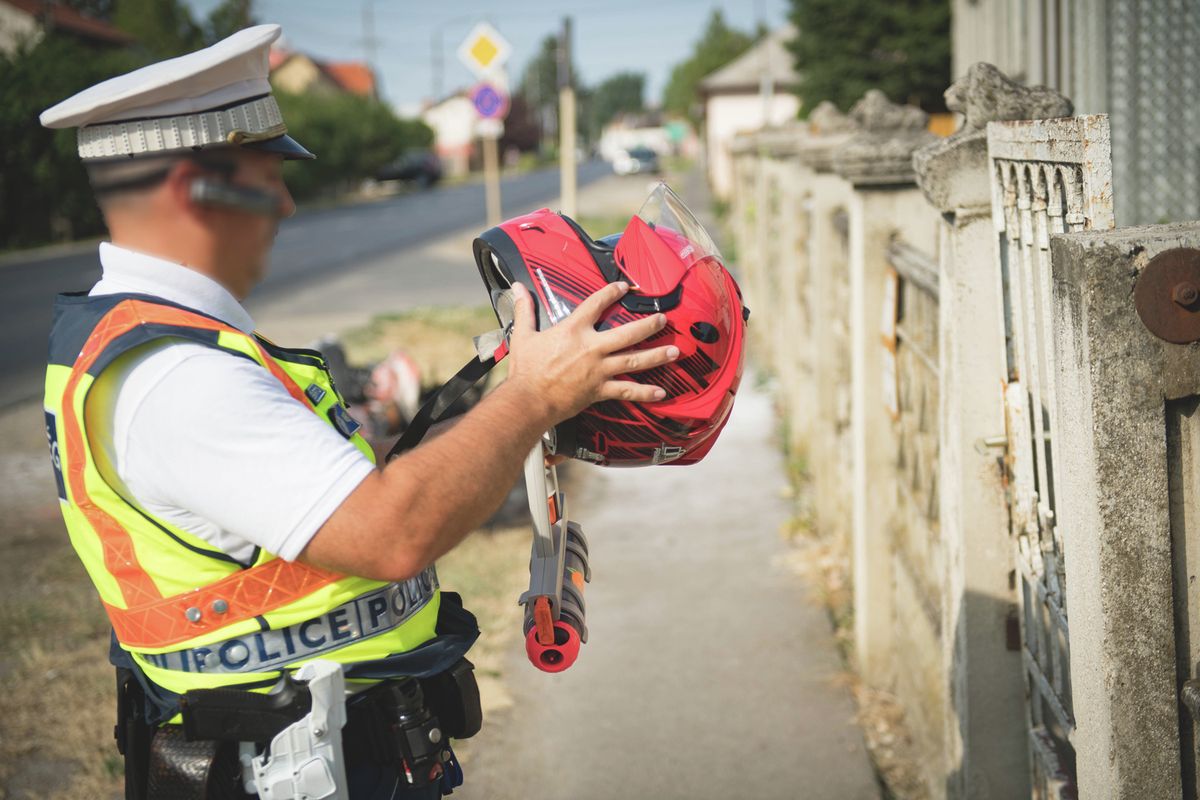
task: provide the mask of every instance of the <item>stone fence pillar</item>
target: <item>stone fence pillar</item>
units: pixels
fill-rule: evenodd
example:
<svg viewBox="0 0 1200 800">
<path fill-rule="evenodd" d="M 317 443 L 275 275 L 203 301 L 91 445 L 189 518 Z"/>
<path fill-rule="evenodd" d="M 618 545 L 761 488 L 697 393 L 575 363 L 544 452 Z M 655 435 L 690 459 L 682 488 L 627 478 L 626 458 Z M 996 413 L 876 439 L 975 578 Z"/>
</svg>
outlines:
<svg viewBox="0 0 1200 800">
<path fill-rule="evenodd" d="M 986 446 L 1005 430 L 1004 411 L 995 366 L 1004 362 L 1002 303 L 994 270 L 994 238 L 985 123 L 1002 119 L 1033 119 L 1071 114 L 1070 102 L 1059 95 L 1027 90 L 1011 82 L 991 65 L 977 64 L 945 94 L 949 109 L 965 114 L 964 126 L 953 136 L 918 150 L 913 159 L 918 182 L 929 203 L 941 213 L 939 328 L 940 407 L 939 411 L 940 499 L 939 519 L 946 564 L 942 603 L 944 668 L 949 680 L 949 715 L 946 733 L 948 798 L 1027 797 L 1030 792 L 1021 654 L 1010 642 L 1010 628 L 1017 625 L 1017 604 L 1010 581 L 1011 562 L 1007 507 L 998 451 Z"/>
<path fill-rule="evenodd" d="M 806 239 L 801 257 L 807 279 L 805 288 L 811 338 L 808 346 L 811 357 L 811 387 L 802 400 L 809 407 L 796 409 L 809 419 L 795 422 L 810 429 L 807 464 L 813 484 L 813 516 L 817 530 L 838 540 L 848 551 L 851 513 L 850 484 L 852 457 L 850 443 L 850 407 L 849 248 L 848 209 L 852 187 L 832 171 L 832 154 L 850 139 L 858 125 L 829 103 L 821 103 L 809 116 L 811 135 L 799 143 L 796 154 L 798 206 Z"/>
<path fill-rule="evenodd" d="M 808 277 L 802 244 L 804 223 L 800 200 L 807 176 L 794 157 L 808 134 L 808 127 L 798 124 L 764 130 L 755 136 L 761 173 L 765 184 L 765 205 L 766 237 L 759 245 L 761 256 L 763 314 L 757 315 L 757 324 L 766 328 L 765 335 L 769 340 L 770 367 L 777 377 L 779 397 L 789 452 L 793 458 L 805 458 L 811 430 L 811 408 L 808 400 L 812 391 L 812 354 L 811 321 L 807 312 Z"/>
<path fill-rule="evenodd" d="M 1180 285 L 1200 286 L 1200 222 L 1071 234 L 1052 237 L 1052 313 L 1057 369 L 1059 510 L 1069 548 L 1066 572 L 1072 612 L 1070 634 L 1079 797 L 1091 799 L 1195 797 L 1197 788 L 1197 712 L 1183 709 L 1179 692 L 1200 670 L 1200 431 L 1200 351 L 1195 344 L 1174 344 L 1157 337 L 1139 317 L 1137 306 L 1145 303 L 1150 314 L 1198 333 L 1196 304 L 1175 293 Z"/>
<path fill-rule="evenodd" d="M 935 219 L 920 200 L 912 167 L 912 152 L 934 138 L 926 131 L 927 115 L 915 107 L 892 105 L 879 90 L 871 90 L 850 111 L 860 130 L 833 154 L 834 171 L 854 188 L 847 207 L 849 239 L 849 320 L 851 333 L 852 529 L 856 651 L 862 676 L 869 683 L 886 686 L 893 675 L 893 636 L 897 623 L 893 609 L 892 538 L 895 482 L 892 420 L 885 406 L 884 373 L 881 321 L 887 289 L 889 245 L 898 238 L 927 253 L 935 249 Z"/>
</svg>

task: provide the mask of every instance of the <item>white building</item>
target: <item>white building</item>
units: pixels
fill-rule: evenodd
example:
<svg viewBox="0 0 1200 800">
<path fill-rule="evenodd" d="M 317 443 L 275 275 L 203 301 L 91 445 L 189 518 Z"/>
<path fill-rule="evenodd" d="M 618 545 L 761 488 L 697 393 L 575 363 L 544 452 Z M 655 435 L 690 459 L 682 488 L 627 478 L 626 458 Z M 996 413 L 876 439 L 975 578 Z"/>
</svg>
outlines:
<svg viewBox="0 0 1200 800">
<path fill-rule="evenodd" d="M 473 103 L 465 92 L 458 92 L 430 106 L 422 112 L 421 118 L 434 132 L 434 148 L 447 175 L 460 176 L 468 173 L 475 137 L 475 127 L 478 115 Z"/>
<path fill-rule="evenodd" d="M 708 177 L 714 193 L 718 198 L 727 199 L 731 193 L 733 169 L 730 147 L 735 135 L 771 126 L 778 126 L 796 119 L 800 108 L 800 100 L 794 91 L 798 81 L 792 56 L 785 43 L 796 36 L 796 28 L 789 24 L 771 33 L 735 60 L 704 78 L 700 84 L 705 106 L 705 137 Z M 769 94 L 763 94 L 764 84 L 769 88 Z"/>
</svg>

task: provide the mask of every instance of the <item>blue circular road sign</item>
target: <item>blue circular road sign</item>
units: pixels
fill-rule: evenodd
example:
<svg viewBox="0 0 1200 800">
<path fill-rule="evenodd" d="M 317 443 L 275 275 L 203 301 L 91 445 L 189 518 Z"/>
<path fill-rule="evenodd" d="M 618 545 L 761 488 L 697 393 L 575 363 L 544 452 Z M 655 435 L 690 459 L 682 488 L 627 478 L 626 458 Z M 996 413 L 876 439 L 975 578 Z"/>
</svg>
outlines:
<svg viewBox="0 0 1200 800">
<path fill-rule="evenodd" d="M 503 118 L 508 112 L 508 97 L 496 87 L 487 83 L 481 83 L 474 88 L 471 95 L 472 102 L 480 116 L 487 119 Z"/>
</svg>

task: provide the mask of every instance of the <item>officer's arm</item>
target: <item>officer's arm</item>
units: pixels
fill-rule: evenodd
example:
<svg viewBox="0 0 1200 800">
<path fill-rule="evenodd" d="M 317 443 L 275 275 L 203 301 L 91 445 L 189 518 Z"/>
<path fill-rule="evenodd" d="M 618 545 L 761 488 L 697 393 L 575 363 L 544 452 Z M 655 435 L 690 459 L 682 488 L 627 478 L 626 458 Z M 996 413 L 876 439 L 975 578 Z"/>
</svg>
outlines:
<svg viewBox="0 0 1200 800">
<path fill-rule="evenodd" d="M 584 301 L 569 318 L 545 332 L 536 332 L 531 298 L 518 287 L 508 379 L 445 433 L 409 452 L 365 478 L 321 527 L 301 554 L 301 561 L 351 574 L 386 580 L 401 580 L 415 575 L 462 540 L 498 508 L 520 472 L 525 457 L 547 429 L 594 403 L 609 398 L 651 403 L 664 397 L 661 389 L 615 378 L 671 362 L 679 353 L 673 346 L 622 352 L 660 330 L 666 321 L 660 314 L 602 332 L 593 328 L 600 315 L 628 289 L 624 284 L 612 284 Z"/>
</svg>

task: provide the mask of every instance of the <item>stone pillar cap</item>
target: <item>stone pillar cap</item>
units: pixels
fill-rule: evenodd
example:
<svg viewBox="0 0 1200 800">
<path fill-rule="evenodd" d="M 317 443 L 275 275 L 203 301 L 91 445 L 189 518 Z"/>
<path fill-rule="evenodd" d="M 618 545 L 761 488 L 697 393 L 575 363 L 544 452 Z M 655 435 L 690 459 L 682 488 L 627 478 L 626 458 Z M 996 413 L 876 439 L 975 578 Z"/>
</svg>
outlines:
<svg viewBox="0 0 1200 800">
<path fill-rule="evenodd" d="M 910 184 L 914 182 L 912 155 L 914 150 L 932 140 L 935 136 L 927 131 L 928 114 L 918 107 L 891 103 L 879 89 L 871 89 L 852 108 L 850 115 L 857 124 L 858 131 L 833 154 L 833 165 L 835 171 L 857 186 L 877 186 Z"/>
<path fill-rule="evenodd" d="M 993 65 L 980 61 L 969 68 L 966 75 L 951 85 L 945 93 L 947 108 L 963 116 L 963 125 L 951 137 L 936 141 L 916 151 L 912 157 L 917 182 L 930 203 L 945 214 L 962 208 L 987 206 L 990 201 L 987 162 L 986 126 L 988 122 L 1029 119 L 1040 119 L 1070 116 L 1073 112 L 1072 102 L 1063 95 L 1044 86 L 1025 87 L 1011 80 Z"/>
</svg>

